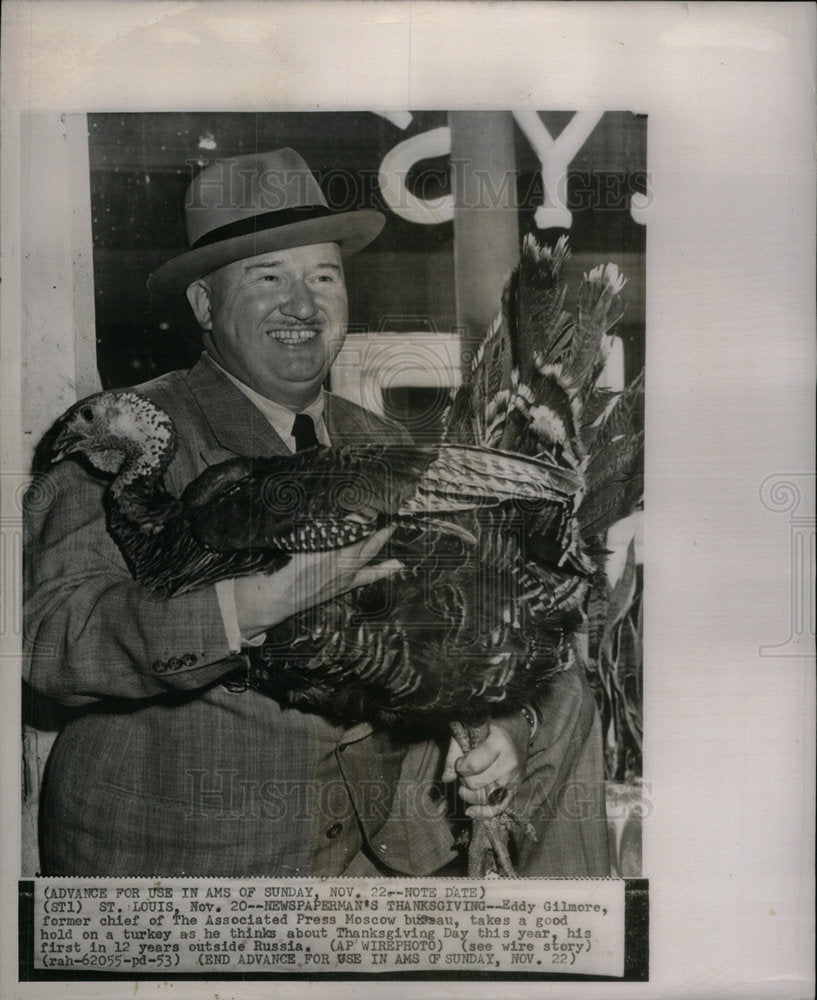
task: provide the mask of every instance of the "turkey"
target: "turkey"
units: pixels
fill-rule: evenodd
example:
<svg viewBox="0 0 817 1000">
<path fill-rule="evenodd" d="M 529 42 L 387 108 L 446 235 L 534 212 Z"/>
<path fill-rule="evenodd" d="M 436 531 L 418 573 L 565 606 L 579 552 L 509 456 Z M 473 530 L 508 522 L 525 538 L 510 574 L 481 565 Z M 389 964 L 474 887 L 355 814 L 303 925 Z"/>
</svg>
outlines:
<svg viewBox="0 0 817 1000">
<path fill-rule="evenodd" d="M 631 420 L 641 383 L 617 395 L 598 386 L 613 326 L 620 317 L 623 280 L 613 265 L 591 270 L 580 287 L 575 316 L 566 311 L 562 270 L 569 253 L 564 238 L 552 250 L 528 238 L 503 296 L 502 309 L 447 412 L 442 444 L 423 447 L 384 445 L 314 449 L 271 459 L 235 459 L 207 469 L 174 498 L 161 483 L 175 450 L 175 431 L 168 416 L 135 392 L 100 393 L 76 405 L 67 415 L 55 448 L 55 461 L 77 452 L 113 479 L 107 497 L 109 530 L 138 582 L 169 597 L 222 579 L 281 568 L 296 552 L 336 548 L 356 542 L 388 523 L 396 527 L 383 558 L 398 558 L 404 567 L 395 575 L 304 611 L 269 631 L 262 646 L 251 649 L 246 681 L 262 692 L 347 723 L 399 724 L 434 731 L 449 725 L 465 753 L 486 737 L 488 721 L 536 702 L 554 673 L 576 662 L 588 591 L 601 560 L 606 527 L 632 510 L 640 495 L 639 465 L 641 442 Z M 506 843 L 511 812 L 475 825 L 469 855 L 469 875 L 514 874 Z"/>
<path fill-rule="evenodd" d="M 536 511 L 538 527 L 560 537 L 570 534 L 570 511 L 578 494 L 579 478 L 547 463 L 479 447 L 382 445 L 318 448 L 283 457 L 231 459 L 204 470 L 176 499 L 165 490 L 161 480 L 176 451 L 176 431 L 169 417 L 147 399 L 131 391 L 111 391 L 88 397 L 68 411 L 54 446 L 53 461 L 80 453 L 98 470 L 115 476 L 108 492 L 108 526 L 136 580 L 156 592 L 172 597 L 227 578 L 280 569 L 294 553 L 335 549 L 360 541 L 388 523 L 396 522 L 416 540 L 419 523 L 437 536 L 452 535 L 462 547 L 463 530 L 454 523 L 437 519 L 437 515 L 524 504 Z"/>
</svg>

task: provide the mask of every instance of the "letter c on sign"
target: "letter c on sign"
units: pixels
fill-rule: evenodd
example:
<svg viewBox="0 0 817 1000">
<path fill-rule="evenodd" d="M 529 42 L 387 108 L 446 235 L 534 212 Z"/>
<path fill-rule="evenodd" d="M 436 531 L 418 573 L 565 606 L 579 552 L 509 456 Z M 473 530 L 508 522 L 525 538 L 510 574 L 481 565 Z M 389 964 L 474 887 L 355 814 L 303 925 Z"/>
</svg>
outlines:
<svg viewBox="0 0 817 1000">
<path fill-rule="evenodd" d="M 406 187 L 405 180 L 411 168 L 420 160 L 451 154 L 451 135 L 449 127 L 440 127 L 412 137 L 398 144 L 386 154 L 380 166 L 378 180 L 384 200 L 395 214 L 410 222 L 428 225 L 434 225 L 454 219 L 454 203 L 453 194 L 447 194 L 432 200 L 426 200 L 413 195 Z"/>
</svg>

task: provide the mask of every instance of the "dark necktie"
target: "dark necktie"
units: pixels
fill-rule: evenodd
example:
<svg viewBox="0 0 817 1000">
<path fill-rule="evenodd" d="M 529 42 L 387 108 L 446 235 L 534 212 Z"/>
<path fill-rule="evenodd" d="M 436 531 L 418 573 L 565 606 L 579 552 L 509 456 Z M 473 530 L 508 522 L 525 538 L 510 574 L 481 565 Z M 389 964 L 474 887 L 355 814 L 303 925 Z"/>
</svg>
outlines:
<svg viewBox="0 0 817 1000">
<path fill-rule="evenodd" d="M 297 452 L 318 446 L 319 442 L 317 437 L 313 420 L 307 413 L 298 413 L 295 417 L 292 430 Z"/>
</svg>

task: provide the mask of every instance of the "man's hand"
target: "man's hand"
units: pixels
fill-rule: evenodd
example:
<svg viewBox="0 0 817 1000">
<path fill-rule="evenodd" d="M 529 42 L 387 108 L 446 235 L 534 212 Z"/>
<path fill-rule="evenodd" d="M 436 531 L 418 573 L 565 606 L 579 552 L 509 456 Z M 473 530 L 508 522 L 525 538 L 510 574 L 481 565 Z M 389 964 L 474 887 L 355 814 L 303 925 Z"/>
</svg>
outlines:
<svg viewBox="0 0 817 1000">
<path fill-rule="evenodd" d="M 394 528 L 386 528 L 378 531 L 362 541 L 340 549 L 323 552 L 294 554 L 287 565 L 273 574 L 259 573 L 235 579 L 235 599 L 239 628 L 244 639 L 250 639 L 299 612 L 356 588 L 391 575 L 402 567 L 398 560 L 390 560 L 374 565 L 369 565 L 392 535 Z"/>
<path fill-rule="evenodd" d="M 457 776 L 461 779 L 459 793 L 461 798 L 470 805 L 465 814 L 474 819 L 486 819 L 502 813 L 510 803 L 514 789 L 521 783 L 525 776 L 530 726 L 520 714 L 489 722 L 489 736 L 465 756 L 455 739 L 451 741 L 442 778 L 443 781 L 453 781 Z"/>
</svg>

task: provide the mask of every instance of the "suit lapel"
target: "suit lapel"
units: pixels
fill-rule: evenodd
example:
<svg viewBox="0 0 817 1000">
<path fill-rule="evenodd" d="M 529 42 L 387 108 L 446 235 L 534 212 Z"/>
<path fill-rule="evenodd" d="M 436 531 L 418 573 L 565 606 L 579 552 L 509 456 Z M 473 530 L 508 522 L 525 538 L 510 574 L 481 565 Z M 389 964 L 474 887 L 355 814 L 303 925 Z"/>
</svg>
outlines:
<svg viewBox="0 0 817 1000">
<path fill-rule="evenodd" d="M 263 415 L 243 393 L 215 366 L 203 355 L 187 376 L 186 383 L 209 428 L 214 444 L 236 455 L 248 457 L 264 457 L 290 454 L 288 448 Z"/>
<path fill-rule="evenodd" d="M 375 423 L 368 412 L 343 398 L 327 392 L 325 396 L 324 418 L 329 436 L 333 444 L 367 444 L 383 437 L 383 422 Z"/>
<path fill-rule="evenodd" d="M 185 378 L 185 384 L 209 431 L 209 439 L 202 451 L 202 457 L 208 465 L 223 460 L 225 453 L 246 457 L 264 457 L 290 454 L 290 450 L 258 409 L 206 356 L 202 356 Z M 364 444 L 376 441 L 400 441 L 400 435 L 395 429 L 362 408 L 340 397 L 326 392 L 324 418 L 332 444 Z"/>
</svg>

